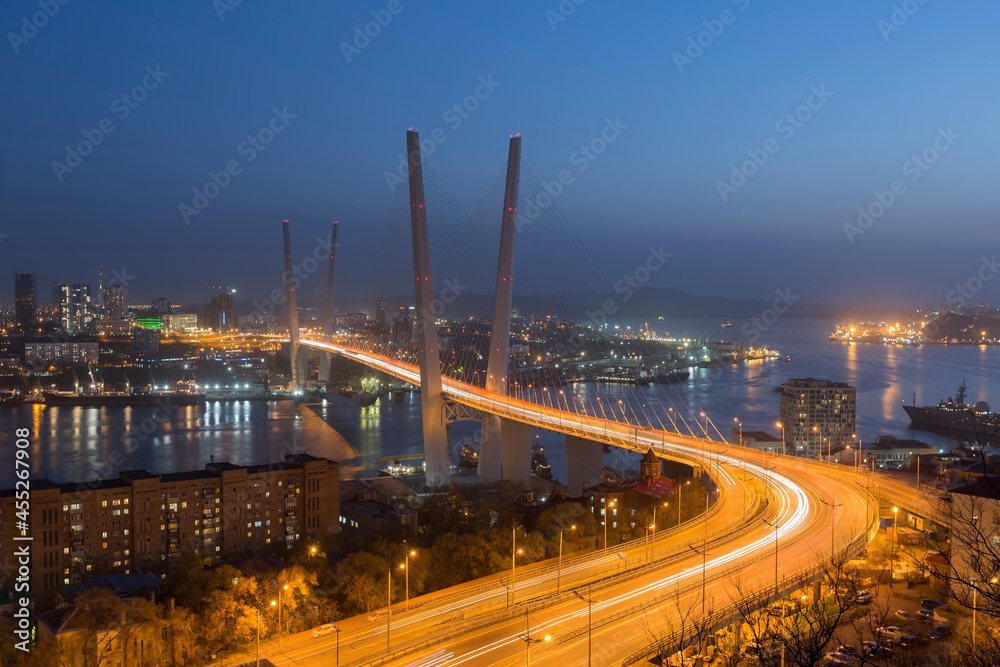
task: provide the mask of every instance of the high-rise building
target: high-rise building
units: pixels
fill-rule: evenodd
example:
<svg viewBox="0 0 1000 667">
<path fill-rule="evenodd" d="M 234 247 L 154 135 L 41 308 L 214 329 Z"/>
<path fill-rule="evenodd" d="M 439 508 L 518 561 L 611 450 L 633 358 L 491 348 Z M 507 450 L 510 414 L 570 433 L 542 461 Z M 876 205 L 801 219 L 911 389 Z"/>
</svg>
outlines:
<svg viewBox="0 0 1000 667">
<path fill-rule="evenodd" d="M 829 448 L 853 444 L 856 425 L 856 389 L 844 383 L 819 380 L 810 377 L 802 379 L 790 379 L 783 384 L 780 399 L 780 416 L 788 453 L 809 457 L 817 457 Z"/>
<path fill-rule="evenodd" d="M 15 274 L 15 322 L 16 330 L 20 333 L 34 333 L 36 326 L 35 297 L 35 288 L 36 278 L 34 274 Z"/>
<path fill-rule="evenodd" d="M 152 300 L 152 307 L 155 312 L 161 314 L 170 314 L 172 307 L 171 302 L 167 299 L 163 297 Z"/>
<path fill-rule="evenodd" d="M 125 287 L 115 284 L 111 284 L 104 292 L 104 319 L 111 320 L 125 320 L 127 315 L 127 291 Z"/>
<path fill-rule="evenodd" d="M 389 302 L 386 300 L 376 300 L 376 324 L 380 327 L 387 325 L 387 314 L 389 306 Z"/>
<path fill-rule="evenodd" d="M 209 304 L 204 307 L 203 312 L 203 328 L 220 332 L 235 328 L 236 322 L 234 315 L 234 308 L 235 304 L 233 292 L 223 292 L 212 298 Z"/>
<path fill-rule="evenodd" d="M 86 330 L 94 316 L 92 298 L 91 285 L 86 283 L 78 283 L 74 284 L 60 284 L 53 288 L 53 301 L 59 309 L 59 320 L 61 328 L 68 333 L 74 333 Z"/>
</svg>

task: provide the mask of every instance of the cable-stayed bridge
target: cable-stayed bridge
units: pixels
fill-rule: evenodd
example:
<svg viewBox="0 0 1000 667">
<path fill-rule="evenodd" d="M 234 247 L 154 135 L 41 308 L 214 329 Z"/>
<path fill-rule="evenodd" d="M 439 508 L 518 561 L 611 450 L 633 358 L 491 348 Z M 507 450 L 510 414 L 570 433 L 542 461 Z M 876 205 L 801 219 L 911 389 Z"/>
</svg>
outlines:
<svg viewBox="0 0 1000 667">
<path fill-rule="evenodd" d="M 699 466 L 716 481 L 722 502 L 751 477 L 764 484 L 768 507 L 759 521 L 727 529 L 709 543 L 707 517 L 703 542 L 694 538 L 672 559 L 612 584 L 600 578 L 608 553 L 594 554 L 593 572 L 555 595 L 539 593 L 504 611 L 475 611 L 461 591 L 433 593 L 418 605 L 420 613 L 394 608 L 395 645 L 390 641 L 388 624 L 382 629 L 359 618 L 345 623 L 352 664 L 520 664 L 527 644 L 523 618 L 538 624 L 531 632 L 551 634 L 553 641 L 537 648 L 536 662 L 585 665 L 584 656 L 592 660 L 595 632 L 606 648 L 598 664 L 627 663 L 653 643 L 649 632 L 637 631 L 635 621 L 655 611 L 667 615 L 682 602 L 697 599 L 699 581 L 702 612 L 717 627 L 733 620 L 734 591 L 761 604 L 781 596 L 798 576 L 817 577 L 826 562 L 854 554 L 868 542 L 879 514 L 869 479 L 855 470 L 732 446 L 709 437 L 714 426 L 707 416 L 675 390 L 676 402 L 665 392 L 656 406 L 610 397 L 568 397 L 553 378 L 553 368 L 579 358 L 616 359 L 622 348 L 612 341 L 580 332 L 563 337 L 556 322 L 549 343 L 559 350 L 550 360 L 535 347 L 520 368 L 511 354 L 527 336 L 522 328 L 512 333 L 513 282 L 518 225 L 521 137 L 511 137 L 506 170 L 492 187 L 503 199 L 494 291 L 484 309 L 493 315 L 463 327 L 441 320 L 431 270 L 427 206 L 418 134 L 407 132 L 409 174 L 408 205 L 412 245 L 413 321 L 394 329 L 382 316 L 367 334 L 337 332 L 332 324 L 335 223 L 322 334 L 300 337 L 287 220 L 284 229 L 293 384 L 305 383 L 307 347 L 320 352 L 319 380 L 329 379 L 329 357 L 337 354 L 420 387 L 427 486 L 447 485 L 450 467 L 446 423 L 470 418 L 483 422 L 478 480 L 529 483 L 532 429 L 543 428 L 567 437 L 567 489 L 571 497 L 601 480 L 602 445 L 655 453 Z M 292 641 L 272 661 L 283 664 L 328 664 L 338 638 Z M 599 606 L 581 596 L 585 582 L 597 581 L 602 592 Z M 501 577 L 494 590 L 500 595 L 504 585 Z M 593 628 L 594 606 L 601 622 Z M 469 587 L 495 585 L 470 581 Z M 584 645 L 581 628 L 590 628 Z"/>
</svg>

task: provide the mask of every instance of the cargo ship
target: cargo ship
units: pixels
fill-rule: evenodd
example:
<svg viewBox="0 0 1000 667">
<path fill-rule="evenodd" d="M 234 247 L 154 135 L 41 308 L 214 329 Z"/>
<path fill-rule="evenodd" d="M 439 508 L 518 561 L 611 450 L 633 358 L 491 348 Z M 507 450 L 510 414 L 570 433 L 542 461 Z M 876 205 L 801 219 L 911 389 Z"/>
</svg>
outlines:
<svg viewBox="0 0 1000 667">
<path fill-rule="evenodd" d="M 967 386 L 964 381 L 954 396 L 934 406 L 916 406 L 914 401 L 911 406 L 904 405 L 903 408 L 911 419 L 911 425 L 916 428 L 959 433 L 968 439 L 980 434 L 994 434 L 1000 427 L 1000 414 L 992 412 L 989 404 L 982 400 L 973 405 L 965 403 Z"/>
<path fill-rule="evenodd" d="M 176 406 L 194 405 L 204 403 L 206 394 L 200 393 L 168 392 L 144 393 L 115 393 L 111 392 L 91 393 L 55 392 L 43 392 L 44 402 L 48 406 L 71 407 L 152 407 L 165 405 Z"/>
</svg>

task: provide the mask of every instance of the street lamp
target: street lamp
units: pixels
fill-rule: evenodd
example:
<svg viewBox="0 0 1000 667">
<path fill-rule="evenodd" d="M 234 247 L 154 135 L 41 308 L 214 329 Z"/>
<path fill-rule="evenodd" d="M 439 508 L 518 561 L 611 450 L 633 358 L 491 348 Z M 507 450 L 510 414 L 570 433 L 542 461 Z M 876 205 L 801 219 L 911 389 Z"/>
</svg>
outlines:
<svg viewBox="0 0 1000 667">
<path fill-rule="evenodd" d="M 615 505 L 614 501 L 605 504 L 604 515 L 604 548 L 606 552 L 608 548 L 607 535 L 608 520 L 610 515 L 608 510 L 614 507 Z"/>
<path fill-rule="evenodd" d="M 574 591 L 574 594 L 583 601 L 587 602 L 588 606 L 588 667 L 592 664 L 592 605 L 593 601 L 592 596 L 592 580 L 588 584 L 588 595 L 586 601 L 578 592 Z"/>
<path fill-rule="evenodd" d="M 828 502 L 821 498 L 819 500 L 831 509 L 831 561 L 833 561 L 835 557 L 834 537 L 835 533 L 834 529 L 835 523 L 835 508 L 843 505 L 835 503 L 835 495 L 831 491 L 832 502 Z"/>
<path fill-rule="evenodd" d="M 782 438 L 782 454 L 785 455 L 786 453 L 786 445 L 785 430 L 781 422 L 775 422 L 775 426 L 781 430 Z"/>
<path fill-rule="evenodd" d="M 522 639 L 526 644 L 526 663 L 527 667 L 530 667 L 530 647 L 532 643 L 550 642 L 552 638 L 551 635 L 546 634 L 543 639 L 531 639 L 530 634 L 530 620 L 528 611 L 526 608 L 526 631 L 525 635 Z"/>
<path fill-rule="evenodd" d="M 416 550 L 406 550 L 405 546 L 407 541 L 404 540 L 405 561 L 403 565 L 403 568 L 405 572 L 405 607 L 408 611 L 408 572 L 409 574 L 408 560 L 410 556 L 416 556 Z"/>
<path fill-rule="evenodd" d="M 560 538 L 559 543 L 559 551 L 557 575 L 557 596 L 559 595 L 561 586 L 561 566 L 563 543 L 563 533 L 566 528 L 560 528 L 559 533 Z M 576 530 L 576 524 L 570 526 L 570 530 Z"/>
<path fill-rule="evenodd" d="M 678 486 L 678 527 L 681 522 L 681 494 L 684 486 L 685 485 L 690 485 L 690 480 L 688 480 L 684 483 L 686 484 Z"/>
<path fill-rule="evenodd" d="M 893 507 L 893 541 L 895 542 L 898 538 L 897 522 L 898 512 L 898 507 Z M 894 559 L 890 558 L 890 589 L 892 589 L 894 585 L 893 578 L 894 573 L 893 560 Z M 894 555 L 894 549 L 890 552 Z"/>
<path fill-rule="evenodd" d="M 653 530 L 653 538 L 650 551 L 651 551 L 651 555 L 655 554 L 655 537 L 656 519 L 656 515 L 657 505 L 653 504 L 653 522 L 651 527 Z M 665 502 L 661 505 L 664 507 L 667 507 L 669 503 Z M 652 563 L 652 557 L 651 560 Z"/>
<path fill-rule="evenodd" d="M 778 533 L 778 525 L 775 523 L 773 524 L 765 519 L 762 520 L 769 526 L 774 529 L 775 533 L 775 600 L 778 600 Z"/>
<path fill-rule="evenodd" d="M 742 421 L 734 416 L 733 421 L 739 424 L 739 445 L 743 447 L 744 441 L 743 443 Z"/>
</svg>

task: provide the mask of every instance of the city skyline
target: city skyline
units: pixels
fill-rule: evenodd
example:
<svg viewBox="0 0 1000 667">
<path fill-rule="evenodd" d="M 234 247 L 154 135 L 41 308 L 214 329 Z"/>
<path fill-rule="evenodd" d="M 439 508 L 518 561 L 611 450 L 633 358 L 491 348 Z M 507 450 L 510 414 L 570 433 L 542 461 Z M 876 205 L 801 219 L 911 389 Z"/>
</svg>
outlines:
<svg viewBox="0 0 1000 667">
<path fill-rule="evenodd" d="M 12 86 L 21 92 L 22 104 L 4 110 L 11 156 L 0 172 L 0 206 L 23 225 L 6 229 L 0 252 L 14 272 L 36 273 L 40 285 L 93 281 L 98 263 L 136 275 L 128 289 L 142 302 L 160 296 L 169 281 L 174 302 L 208 301 L 203 284 L 246 284 L 248 295 L 267 293 L 282 273 L 277 258 L 263 252 L 258 238 L 274 239 L 277 220 L 292 220 L 297 255 L 334 219 L 343 220 L 343 287 L 364 289 L 367 266 L 381 259 L 368 240 L 383 234 L 398 186 L 403 128 L 421 128 L 427 160 L 466 210 L 473 209 L 502 163 L 502 141 L 514 131 L 525 135 L 525 163 L 545 183 L 567 170 L 573 179 L 555 203 L 610 277 L 633 270 L 652 238 L 674 252 L 670 269 L 650 284 L 700 294 L 763 298 L 795 274 L 806 300 L 839 304 L 942 301 L 949 290 L 976 273 L 993 234 L 988 212 L 996 200 L 984 177 L 998 139 L 988 116 L 996 95 L 983 77 L 997 57 L 984 42 L 978 2 L 944 12 L 932 4 L 898 17 L 891 4 L 842 3 L 835 8 L 764 7 L 740 0 L 710 8 L 691 3 L 669 9 L 589 2 L 564 16 L 558 6 L 435 7 L 400 2 L 398 14 L 379 7 L 334 9 L 314 4 L 288 11 L 247 6 L 91 11 L 67 6 L 35 33 L 21 25 L 22 9 L 6 5 L 0 13 L 9 29 Z M 185 213 L 211 180 L 209 171 L 227 183 L 200 211 Z M 70 167 L 66 147 L 86 140 L 86 132 L 100 144 Z M 987 283 L 976 300 L 997 300 L 997 286 Z M 925 45 L 948 39 L 963 49 L 928 49 Z M 226 176 L 226 162 L 236 160 L 239 173 Z M 5 281 L 0 300 L 14 300 Z"/>
</svg>

